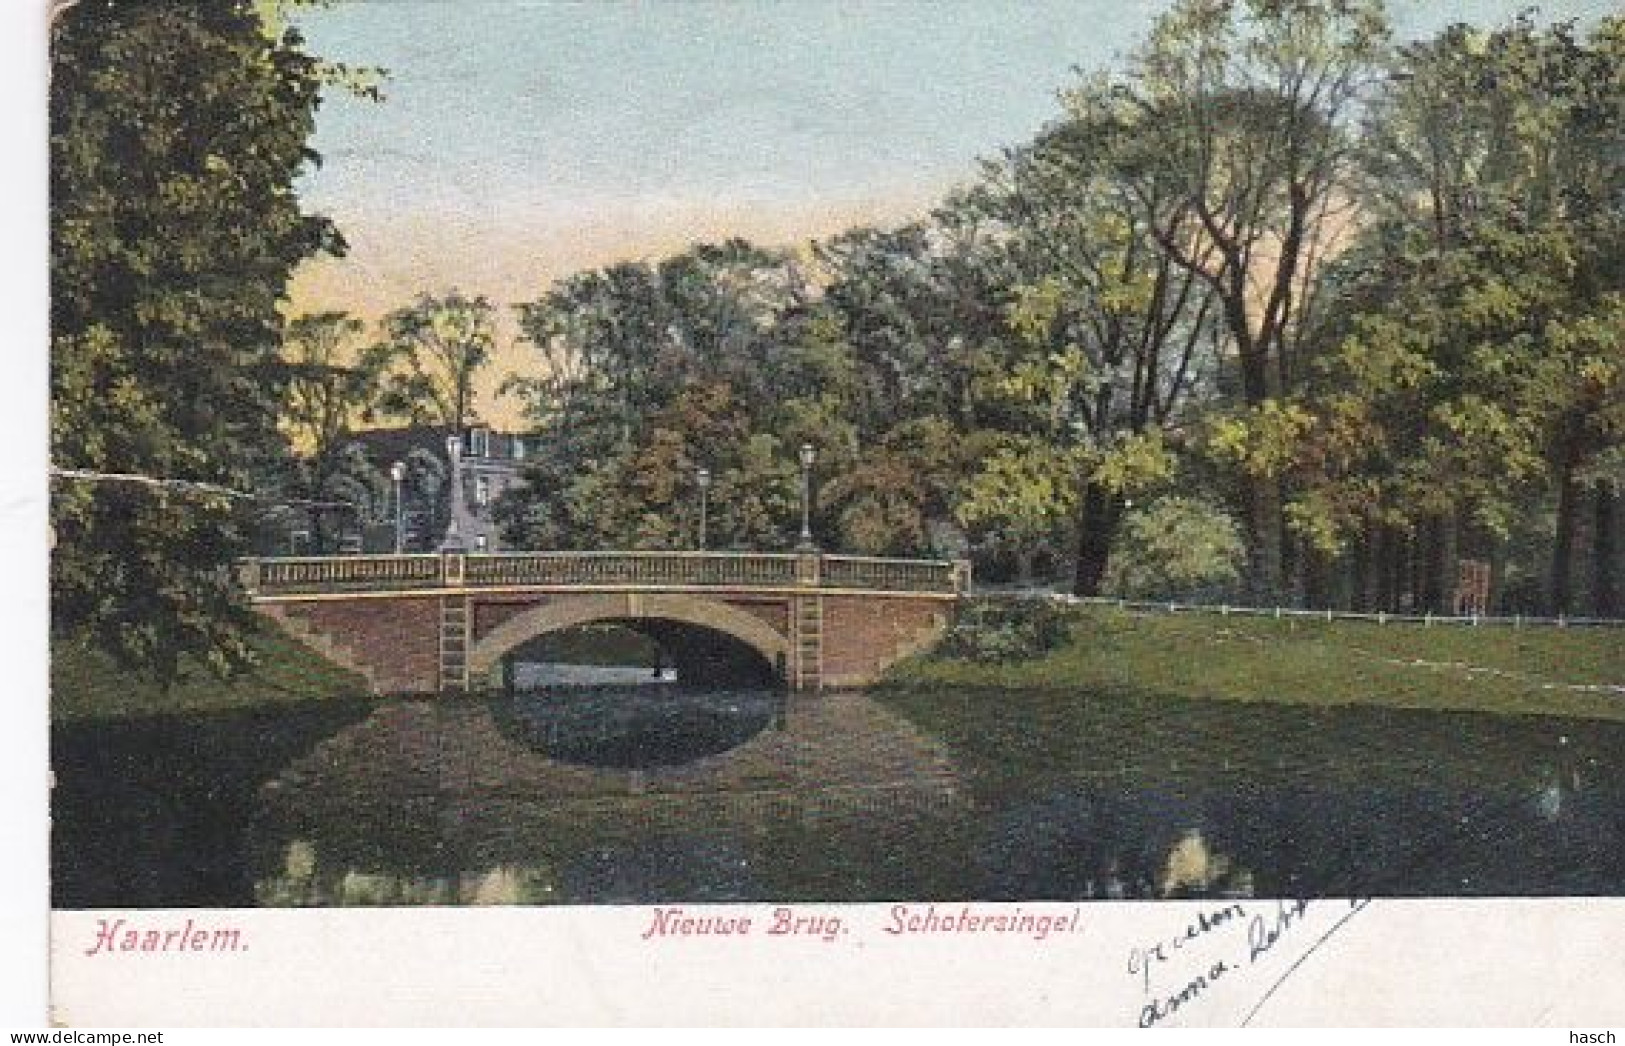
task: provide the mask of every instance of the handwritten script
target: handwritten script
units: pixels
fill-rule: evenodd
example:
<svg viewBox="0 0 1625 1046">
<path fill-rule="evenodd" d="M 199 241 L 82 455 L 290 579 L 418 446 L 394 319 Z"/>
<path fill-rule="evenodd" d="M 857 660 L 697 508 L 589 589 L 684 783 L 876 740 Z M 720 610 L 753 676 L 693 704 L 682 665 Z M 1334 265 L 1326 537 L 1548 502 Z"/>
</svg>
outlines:
<svg viewBox="0 0 1625 1046">
<path fill-rule="evenodd" d="M 1152 1027 L 1192 1010 L 1209 998 L 1246 991 L 1254 995 L 1241 1022 L 1246 1027 L 1290 977 L 1318 950 L 1372 902 L 1368 899 L 1315 901 L 1237 902 L 1200 911 L 1180 930 L 1168 936 L 1136 944 L 1129 950 L 1125 971 L 1135 980 L 1139 995 L 1138 1026 Z"/>
</svg>

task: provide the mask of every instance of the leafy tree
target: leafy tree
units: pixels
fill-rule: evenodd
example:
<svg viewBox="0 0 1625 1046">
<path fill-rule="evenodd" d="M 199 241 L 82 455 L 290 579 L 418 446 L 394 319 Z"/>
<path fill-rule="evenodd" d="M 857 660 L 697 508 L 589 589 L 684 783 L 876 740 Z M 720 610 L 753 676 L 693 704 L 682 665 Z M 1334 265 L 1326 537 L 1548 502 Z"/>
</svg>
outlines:
<svg viewBox="0 0 1625 1046">
<path fill-rule="evenodd" d="M 1592 546 L 1591 607 L 1599 615 L 1612 616 L 1620 612 L 1616 558 L 1619 521 L 1615 508 L 1625 480 L 1625 372 L 1625 294 L 1611 294 L 1591 308 L 1573 308 L 1545 332 L 1548 350 L 1520 381 L 1521 402 L 1535 420 L 1557 490 L 1553 555 L 1550 567 L 1550 604 L 1559 614 L 1572 612 L 1577 608 L 1575 546 L 1580 525 L 1580 501 L 1589 495 L 1594 506 L 1590 529 Z"/>
<path fill-rule="evenodd" d="M 288 323 L 283 339 L 286 392 L 281 414 L 282 426 L 292 440 L 297 457 L 293 463 L 296 490 L 301 498 L 312 503 L 316 549 L 331 552 L 326 532 L 327 500 L 340 499 L 336 486 L 341 482 L 353 488 L 357 474 L 356 464 L 347 452 L 357 427 L 371 419 L 380 400 L 385 358 L 375 351 L 363 351 L 359 343 L 366 327 L 361 321 L 341 312 L 325 312 L 297 317 Z"/>
<path fill-rule="evenodd" d="M 952 502 L 969 460 L 977 455 L 978 440 L 967 441 L 944 418 L 926 417 L 903 421 L 884 434 L 874 447 L 859 453 L 848 465 L 822 469 L 827 478 L 815 496 L 822 513 L 825 531 L 836 537 L 841 548 L 865 554 L 888 555 L 918 555 L 934 549 L 933 521 L 950 518 Z"/>
<path fill-rule="evenodd" d="M 1020 581 L 1029 582 L 1033 577 L 1033 557 L 1038 549 L 1055 546 L 1076 517 L 1080 487 L 1078 476 L 1082 466 L 1078 453 L 1033 436 L 1006 437 L 968 482 L 954 512 L 973 539 L 1011 550 L 1018 560 Z"/>
<path fill-rule="evenodd" d="M 380 405 L 383 412 L 419 424 L 439 427 L 458 433 L 476 418 L 474 383 L 479 373 L 489 364 L 494 345 L 494 316 L 491 304 L 484 296 L 469 297 L 454 289 L 440 296 L 421 294 L 411 305 L 392 311 L 384 319 L 384 340 L 371 350 L 372 366 L 385 371 Z"/>
<path fill-rule="evenodd" d="M 708 545 L 714 548 L 784 548 L 794 541 L 799 471 L 794 454 L 776 437 L 752 429 L 751 417 L 729 383 L 694 381 L 638 427 L 629 445 L 603 456 L 578 454 L 579 444 L 529 464 L 526 483 L 498 503 L 498 514 L 511 540 L 528 547 L 681 549 L 696 547 L 698 540 L 698 470 L 708 468 L 714 482 L 709 496 Z"/>
<path fill-rule="evenodd" d="M 1305 495 L 1293 509 L 1330 552 L 1340 533 L 1358 536 L 1365 553 L 1362 601 L 1391 604 L 1408 588 L 1421 604 L 1444 610 L 1458 548 L 1505 563 L 1513 535 L 1530 533 L 1525 514 L 1552 512 L 1546 606 L 1570 608 L 1574 548 L 1585 498 L 1593 499 L 1594 604 L 1614 606 L 1614 491 L 1607 462 L 1620 440 L 1617 330 L 1622 184 L 1620 153 L 1601 144 L 1611 126 L 1615 143 L 1625 107 L 1618 22 L 1605 21 L 1585 44 L 1564 25 L 1544 31 L 1524 17 L 1490 33 L 1459 25 L 1401 52 L 1395 73 L 1374 103 L 1365 152 L 1368 223 L 1332 282 L 1343 314 L 1316 398 L 1327 423 L 1302 445 L 1312 460 L 1303 473 Z M 1421 565 L 1400 579 L 1402 557 Z"/>
<path fill-rule="evenodd" d="M 798 532 L 799 496 L 799 473 L 794 447 L 768 433 L 752 432 L 723 457 L 723 466 L 711 492 L 712 530 L 711 547 L 744 549 L 787 549 Z M 690 514 L 696 498 L 691 489 L 689 496 Z M 710 455 L 699 455 L 702 462 Z"/>
<path fill-rule="evenodd" d="M 1140 478 L 1131 474 L 1141 464 L 1159 473 L 1165 464 L 1145 455 L 1163 433 L 1187 422 L 1192 398 L 1210 384 L 1215 369 L 1216 297 L 1210 287 L 1161 248 L 1150 222 L 1147 202 L 1168 190 L 1156 179 L 1143 179 L 1137 165 L 1133 112 L 1100 84 L 1070 94 L 1068 116 L 1045 130 L 1033 144 L 987 166 L 984 182 L 967 201 L 999 220 L 1010 279 L 1007 323 L 1016 337 L 1006 339 L 1002 372 L 981 383 L 1008 423 L 1027 433 L 1042 433 L 1072 460 L 1081 489 L 1066 499 L 1078 513 L 1074 592 L 1090 596 L 1099 589 L 1126 497 Z M 1053 450 L 1027 454 L 1029 474 L 1051 471 Z M 995 466 L 1003 471 L 1013 464 L 1009 448 Z"/>
<path fill-rule="evenodd" d="M 894 229 L 857 228 L 814 245 L 824 277 L 823 304 L 838 322 L 862 383 L 852 417 L 865 437 L 876 436 L 900 420 L 934 415 L 961 429 L 975 426 L 974 386 L 989 342 L 1005 336 L 997 276 L 989 267 L 1002 257 L 986 249 L 984 217 L 951 201 L 930 221 L 916 222 Z"/>
<path fill-rule="evenodd" d="M 1270 466 L 1295 470 L 1300 497 L 1291 507 L 1296 525 L 1330 554 L 1352 541 L 1370 544 L 1358 602 L 1394 607 L 1407 590 L 1422 607 L 1449 610 L 1448 582 L 1457 550 L 1501 561 L 1513 534 L 1528 530 L 1520 518 L 1555 504 L 1561 521 L 1564 498 L 1575 498 L 1589 463 L 1603 461 L 1620 439 L 1619 303 L 1608 299 L 1594 309 L 1575 296 L 1576 261 L 1573 243 L 1558 230 L 1523 233 L 1496 226 L 1478 230 L 1448 250 L 1384 256 L 1380 269 L 1368 274 L 1384 304 L 1359 313 L 1352 332 L 1323 363 L 1307 409 L 1294 407 L 1270 447 Z M 1397 577 L 1405 558 L 1418 562 L 1410 577 Z M 1558 589 L 1550 605 L 1564 606 Z"/>
<path fill-rule="evenodd" d="M 279 302 L 291 270 L 304 258 L 343 246 L 329 222 L 302 213 L 291 186 L 313 157 L 308 147 L 324 72 L 294 30 L 272 34 L 247 0 L 118 0 L 65 7 L 53 19 L 51 99 L 52 459 L 61 468 L 204 482 L 243 491 L 281 448 L 277 433 Z M 251 513 L 244 500 L 201 494 L 197 488 L 67 480 L 53 485 L 52 627 L 58 637 L 88 637 L 121 659 L 172 679 L 188 654 L 223 668 L 247 656 L 239 632 L 247 619 L 228 566 L 244 548 Z"/>
<path fill-rule="evenodd" d="M 1379 0 L 1180 0 L 1155 26 L 1117 91 L 1138 113 L 1131 126 L 1141 171 L 1136 180 L 1162 189 L 1144 200 L 1153 232 L 1168 255 L 1204 280 L 1218 297 L 1229 352 L 1236 361 L 1243 405 L 1254 409 L 1294 388 L 1305 351 L 1304 339 L 1316 315 L 1317 270 L 1342 230 L 1354 172 L 1351 121 L 1385 51 L 1388 31 Z M 1243 483 L 1251 581 L 1258 595 L 1277 594 L 1285 584 L 1281 492 L 1278 477 L 1254 474 Z"/>
<path fill-rule="evenodd" d="M 324 488 L 329 498 L 343 506 L 342 510 L 353 526 L 372 526 L 389 520 L 392 509 L 392 477 L 370 459 L 363 444 L 351 442 L 345 444 L 335 455 L 331 473 Z"/>
<path fill-rule="evenodd" d="M 402 462 L 405 467 L 402 489 L 403 513 L 408 530 L 417 530 L 419 542 L 427 540 L 431 548 L 445 531 L 449 520 L 450 497 L 443 493 L 449 481 L 449 464 L 444 458 L 422 447 L 413 447 Z"/>
<path fill-rule="evenodd" d="M 774 395 L 772 331 L 801 298 L 803 282 L 793 258 L 785 252 L 767 250 L 737 239 L 718 245 L 701 244 L 657 264 L 626 262 L 573 275 L 555 283 L 542 297 L 517 307 L 523 339 L 538 352 L 542 377 L 509 379 L 505 387 L 522 395 L 536 423 L 552 429 L 590 422 L 627 438 L 644 415 L 665 405 L 695 376 L 727 381 L 741 390 Z"/>
<path fill-rule="evenodd" d="M 656 273 L 667 321 L 659 361 L 668 390 L 680 384 L 684 376 L 695 373 L 713 376 L 747 393 L 778 394 L 771 380 L 771 343 L 780 318 L 802 301 L 804 278 L 793 257 L 785 251 L 765 249 L 738 238 L 719 245 L 700 244 L 657 265 Z"/>
<path fill-rule="evenodd" d="M 580 426 L 610 422 L 623 437 L 629 435 L 635 417 L 649 405 L 653 350 L 662 336 L 664 317 L 654 273 L 647 264 L 630 262 L 562 278 L 537 300 L 517 305 L 522 339 L 537 352 L 540 377 L 508 377 L 503 389 L 520 395 L 533 422 L 553 432 L 570 431 Z M 612 419 L 603 417 L 606 410 L 614 411 Z"/>
<path fill-rule="evenodd" d="M 696 540 L 694 474 L 703 466 L 713 475 L 710 543 L 779 546 L 792 541 L 797 468 L 793 440 L 810 439 L 833 450 L 856 443 L 851 434 L 836 439 L 835 390 L 821 387 L 804 397 L 783 398 L 793 387 L 807 387 L 807 368 L 836 366 L 840 351 L 816 334 L 829 326 L 810 325 L 802 278 L 792 256 L 735 240 L 718 245 L 699 245 L 656 264 L 625 263 L 568 277 L 519 310 L 523 338 L 537 351 L 545 371 L 540 378 L 509 379 L 504 388 L 519 394 L 551 452 L 527 465 L 527 483 L 498 507 L 511 541 L 566 547 L 608 543 L 641 547 L 682 547 Z"/>
</svg>

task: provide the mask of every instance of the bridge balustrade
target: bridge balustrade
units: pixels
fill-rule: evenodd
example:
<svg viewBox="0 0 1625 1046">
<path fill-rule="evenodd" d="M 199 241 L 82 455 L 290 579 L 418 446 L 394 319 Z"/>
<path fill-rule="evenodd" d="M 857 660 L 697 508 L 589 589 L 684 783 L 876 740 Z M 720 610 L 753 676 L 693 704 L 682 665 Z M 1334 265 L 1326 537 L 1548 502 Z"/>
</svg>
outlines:
<svg viewBox="0 0 1625 1046">
<path fill-rule="evenodd" d="M 740 554 L 586 552 L 582 553 L 528 553 L 467 556 L 464 578 L 469 586 L 514 585 L 754 586 L 793 585 L 795 557 L 786 555 Z"/>
<path fill-rule="evenodd" d="M 868 557 L 831 556 L 821 559 L 821 585 L 830 588 L 917 592 L 959 592 L 959 564 L 949 561 L 911 560 Z"/>
<path fill-rule="evenodd" d="M 439 555 L 289 557 L 248 560 L 241 565 L 244 584 L 254 594 L 269 596 L 332 592 L 383 592 L 451 587 L 470 588 L 529 587 L 717 587 L 755 589 L 802 588 L 956 594 L 968 590 L 967 565 L 956 562 L 810 554 L 665 552 L 528 552 Z"/>
<path fill-rule="evenodd" d="M 400 555 L 281 558 L 272 558 L 248 561 L 250 572 L 257 575 L 249 584 L 250 589 L 266 592 L 285 592 L 368 591 L 440 585 L 442 574 L 441 556 L 429 555 Z"/>
</svg>

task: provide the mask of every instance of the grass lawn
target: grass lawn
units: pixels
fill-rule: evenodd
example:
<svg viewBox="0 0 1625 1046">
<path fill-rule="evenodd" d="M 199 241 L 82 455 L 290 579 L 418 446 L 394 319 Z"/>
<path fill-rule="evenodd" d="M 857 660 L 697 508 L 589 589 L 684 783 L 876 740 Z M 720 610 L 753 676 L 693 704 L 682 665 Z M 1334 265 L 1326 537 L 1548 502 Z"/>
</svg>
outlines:
<svg viewBox="0 0 1625 1046">
<path fill-rule="evenodd" d="M 993 663 L 928 654 L 896 666 L 884 685 L 895 690 L 961 687 L 1019 690 L 1076 690 L 1141 696 L 1325 706 L 1363 706 L 1564 716 L 1625 721 L 1625 656 L 1625 629 L 1394 624 L 1189 614 L 1138 613 L 1106 607 L 1073 608 L 1070 640 L 1044 656 Z"/>
<path fill-rule="evenodd" d="M 102 652 L 80 645 L 59 644 L 51 650 L 51 719 L 60 724 L 120 720 L 158 714 L 239 710 L 361 695 L 367 691 L 362 678 L 337 666 L 269 623 L 250 640 L 259 664 L 243 674 L 225 680 L 196 665 L 183 670 L 182 678 L 165 691 L 152 681 L 123 669 Z"/>
</svg>

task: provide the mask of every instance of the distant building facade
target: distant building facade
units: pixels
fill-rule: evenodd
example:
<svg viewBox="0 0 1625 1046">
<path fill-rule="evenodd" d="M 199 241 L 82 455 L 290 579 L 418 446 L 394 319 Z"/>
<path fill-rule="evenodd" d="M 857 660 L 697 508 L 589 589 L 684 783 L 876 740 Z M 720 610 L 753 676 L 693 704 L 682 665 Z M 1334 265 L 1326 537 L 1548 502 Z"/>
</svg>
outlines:
<svg viewBox="0 0 1625 1046">
<path fill-rule="evenodd" d="M 452 506 L 447 429 L 430 425 L 360 431 L 350 441 L 367 463 L 377 491 L 363 510 L 339 514 L 330 520 L 328 548 L 316 549 L 312 536 L 315 529 L 303 515 L 294 515 L 259 548 L 260 554 L 375 554 L 392 552 L 396 546 L 396 519 L 401 519 L 400 545 L 406 553 L 436 552 L 445 540 Z M 463 429 L 458 470 L 463 492 L 457 527 L 467 552 L 502 551 L 505 547 L 492 511 L 498 498 L 523 482 L 521 468 L 533 448 L 525 436 L 476 425 Z M 398 489 L 402 501 L 398 516 L 395 503 L 397 488 L 390 473 L 395 463 L 403 464 L 405 475 Z"/>
<path fill-rule="evenodd" d="M 503 493 L 522 483 L 521 467 L 529 450 L 524 435 L 500 432 L 485 426 L 474 426 L 464 430 L 459 471 L 463 487 L 462 510 L 458 520 L 458 528 L 467 549 L 474 552 L 502 550 L 500 531 L 493 518 L 492 508 Z M 442 441 L 442 455 L 447 450 Z"/>
</svg>

